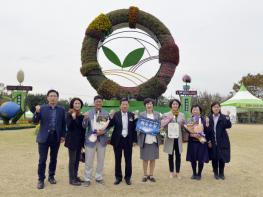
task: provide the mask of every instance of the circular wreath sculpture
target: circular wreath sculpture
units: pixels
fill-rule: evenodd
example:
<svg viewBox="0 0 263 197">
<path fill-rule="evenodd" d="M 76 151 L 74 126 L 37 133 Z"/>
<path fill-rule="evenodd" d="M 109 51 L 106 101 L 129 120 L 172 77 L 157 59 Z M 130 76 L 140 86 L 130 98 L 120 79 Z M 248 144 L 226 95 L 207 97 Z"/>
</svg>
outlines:
<svg viewBox="0 0 263 197">
<path fill-rule="evenodd" d="M 82 66 L 80 70 L 83 76 L 86 76 L 92 87 L 96 89 L 98 93 L 107 99 L 125 97 L 136 98 L 138 101 L 148 97 L 152 98 L 156 98 L 160 96 L 165 92 L 179 62 L 179 50 L 171 34 L 167 28 L 162 22 L 152 15 L 140 10 L 136 7 L 131 7 L 128 9 L 121 9 L 113 11 L 107 14 L 101 14 L 93 20 L 86 30 L 82 46 L 81 55 Z M 159 61 L 161 65 L 156 75 L 147 81 L 135 87 L 124 87 L 109 79 L 104 75 L 97 60 L 97 52 L 99 43 L 103 42 L 106 37 L 111 34 L 114 30 L 124 28 L 124 27 L 137 28 L 142 30 L 151 35 L 160 47 L 159 52 Z"/>
</svg>

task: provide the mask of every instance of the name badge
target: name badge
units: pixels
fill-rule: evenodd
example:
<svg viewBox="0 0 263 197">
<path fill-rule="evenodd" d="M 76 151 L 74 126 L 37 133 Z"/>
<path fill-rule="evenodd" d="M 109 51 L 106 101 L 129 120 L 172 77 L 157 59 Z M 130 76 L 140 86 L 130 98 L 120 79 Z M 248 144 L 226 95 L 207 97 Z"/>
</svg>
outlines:
<svg viewBox="0 0 263 197">
<path fill-rule="evenodd" d="M 169 123 L 168 126 L 168 138 L 179 138 L 179 124 L 177 123 Z"/>
</svg>

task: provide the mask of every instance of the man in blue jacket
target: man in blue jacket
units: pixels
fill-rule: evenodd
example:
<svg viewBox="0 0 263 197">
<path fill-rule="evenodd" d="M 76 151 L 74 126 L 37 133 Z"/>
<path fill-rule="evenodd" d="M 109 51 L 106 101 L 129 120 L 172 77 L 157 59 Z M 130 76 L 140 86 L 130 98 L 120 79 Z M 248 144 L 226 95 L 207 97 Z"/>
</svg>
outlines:
<svg viewBox="0 0 263 197">
<path fill-rule="evenodd" d="M 39 189 L 43 189 L 44 187 L 45 172 L 46 166 L 46 162 L 49 148 L 50 150 L 49 176 L 48 181 L 52 184 L 56 184 L 55 175 L 57 161 L 57 157 L 60 143 L 64 142 L 65 131 L 66 127 L 65 120 L 65 111 L 63 107 L 57 105 L 59 94 L 56 90 L 48 90 L 47 97 L 48 105 L 36 106 L 36 111 L 33 117 L 33 123 L 40 123 L 40 128 L 36 140 L 38 144 L 39 157 L 38 170 L 38 178 L 39 176 L 37 187 Z"/>
</svg>

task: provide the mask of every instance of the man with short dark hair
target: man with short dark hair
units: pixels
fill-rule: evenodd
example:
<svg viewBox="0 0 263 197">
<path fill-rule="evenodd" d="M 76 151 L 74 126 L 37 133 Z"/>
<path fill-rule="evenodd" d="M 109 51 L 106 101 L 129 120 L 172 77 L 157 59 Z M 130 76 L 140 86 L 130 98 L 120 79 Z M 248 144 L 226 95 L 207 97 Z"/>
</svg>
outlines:
<svg viewBox="0 0 263 197">
<path fill-rule="evenodd" d="M 95 179 L 96 179 L 96 183 L 100 184 L 104 184 L 103 175 L 105 152 L 108 139 L 107 134 L 108 129 L 99 129 L 97 125 L 108 122 L 109 116 L 108 112 L 102 108 L 103 102 L 103 98 L 99 95 L 94 97 L 94 107 L 89 112 L 84 114 L 83 127 L 86 128 L 85 145 L 85 166 L 84 181 L 83 186 L 87 187 L 91 184 L 92 178 L 94 158 L 95 154 L 97 154 L 97 165 Z M 105 128 L 108 126 L 106 124 Z"/>
<path fill-rule="evenodd" d="M 46 166 L 46 162 L 48 154 L 48 150 L 50 149 L 49 176 L 48 181 L 52 184 L 56 184 L 55 175 L 57 160 L 58 151 L 60 146 L 60 143 L 64 142 L 65 130 L 66 126 L 65 121 L 65 111 L 63 107 L 57 105 L 59 94 L 56 90 L 49 90 L 47 94 L 47 98 L 48 104 L 40 106 L 37 104 L 35 113 L 33 117 L 33 121 L 35 124 L 40 123 L 40 127 L 39 131 L 37 135 L 36 141 L 38 144 L 39 157 L 38 170 L 38 180 L 37 189 L 43 189 L 44 187 L 45 172 Z"/>
<path fill-rule="evenodd" d="M 111 120 L 110 119 L 109 127 L 114 127 L 114 128 L 111 139 L 111 144 L 113 147 L 114 152 L 115 156 L 115 180 L 114 184 L 117 185 L 121 182 L 123 177 L 121 167 L 122 151 L 124 151 L 125 165 L 125 174 L 124 178 L 126 182 L 127 185 L 131 185 L 132 165 L 132 151 L 133 143 L 137 141 L 137 134 L 135 130 L 135 121 L 134 114 L 128 111 L 129 106 L 129 102 L 127 98 L 123 98 L 120 103 L 120 111 L 116 112 Z"/>
</svg>

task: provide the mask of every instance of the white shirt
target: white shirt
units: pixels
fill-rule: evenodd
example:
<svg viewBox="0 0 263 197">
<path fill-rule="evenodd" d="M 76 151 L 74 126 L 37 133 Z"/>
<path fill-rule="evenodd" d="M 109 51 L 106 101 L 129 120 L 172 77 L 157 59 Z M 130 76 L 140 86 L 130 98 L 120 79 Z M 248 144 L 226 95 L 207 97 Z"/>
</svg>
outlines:
<svg viewBox="0 0 263 197">
<path fill-rule="evenodd" d="M 218 116 L 213 115 L 214 126 L 213 131 L 214 129 L 215 141 L 217 145 L 216 136 L 216 128 L 220 114 L 216 115 Z"/>
<path fill-rule="evenodd" d="M 146 134 L 145 141 L 146 144 L 150 144 L 157 143 L 157 141 L 156 136 L 150 135 L 152 134 Z M 154 114 L 147 114 L 147 118 L 152 119 L 154 119 Z"/>
<path fill-rule="evenodd" d="M 93 117 L 93 119 L 91 119 L 91 127 L 93 131 L 97 129 L 97 117 L 99 116 L 100 112 L 101 111 L 96 111 L 96 109 Z"/>
<path fill-rule="evenodd" d="M 122 135 L 124 138 L 127 137 L 128 133 L 128 114 L 126 111 L 125 113 L 121 112 L 122 114 Z"/>
</svg>

